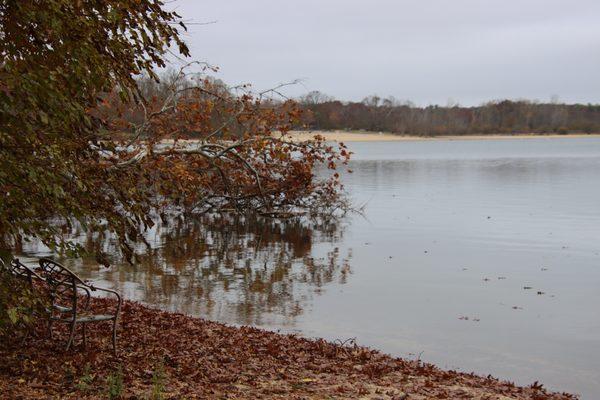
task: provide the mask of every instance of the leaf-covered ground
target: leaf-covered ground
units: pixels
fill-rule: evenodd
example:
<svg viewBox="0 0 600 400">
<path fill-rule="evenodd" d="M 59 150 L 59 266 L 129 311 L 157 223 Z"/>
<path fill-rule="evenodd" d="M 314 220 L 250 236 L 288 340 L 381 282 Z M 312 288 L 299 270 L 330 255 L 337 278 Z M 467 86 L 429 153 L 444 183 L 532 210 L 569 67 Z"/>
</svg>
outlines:
<svg viewBox="0 0 600 400">
<path fill-rule="evenodd" d="M 320 340 L 312 340 L 269 332 L 249 327 L 238 328 L 177 314 L 158 311 L 133 302 L 125 302 L 119 328 L 118 356 L 112 355 L 110 344 L 110 326 L 106 323 L 93 324 L 88 331 L 88 347 L 84 352 L 79 341 L 73 350 L 65 353 L 66 327 L 56 327 L 53 340 L 45 338 L 41 326 L 37 334 L 25 339 L 18 337 L 3 339 L 0 345 L 0 399 L 107 399 L 112 391 L 113 398 L 134 399 L 412 399 L 533 399 L 575 399 L 573 395 L 548 393 L 539 385 L 520 387 L 492 378 L 441 370 L 430 364 L 393 358 L 368 348 L 335 344 Z M 92 306 L 96 312 L 115 305 L 109 299 L 95 299 Z"/>
</svg>

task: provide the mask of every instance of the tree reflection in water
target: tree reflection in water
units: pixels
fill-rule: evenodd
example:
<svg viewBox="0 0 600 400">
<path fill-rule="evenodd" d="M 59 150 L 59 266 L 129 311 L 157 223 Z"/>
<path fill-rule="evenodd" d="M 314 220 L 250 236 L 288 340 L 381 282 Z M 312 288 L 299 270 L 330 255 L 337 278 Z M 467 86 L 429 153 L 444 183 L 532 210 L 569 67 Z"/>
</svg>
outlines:
<svg viewBox="0 0 600 400">
<path fill-rule="evenodd" d="M 86 235 L 80 232 L 73 232 L 73 237 L 90 251 L 100 246 L 117 261 L 112 268 L 101 267 L 91 258 L 61 260 L 84 278 L 114 287 L 127 297 L 166 309 L 232 323 L 262 325 L 290 325 L 310 302 L 314 294 L 318 294 L 330 283 L 345 283 L 351 271 L 350 266 L 351 250 L 341 255 L 337 245 L 343 235 L 343 226 L 333 222 L 317 222 L 304 219 L 276 220 L 255 216 L 226 215 L 220 214 L 177 219 L 168 223 L 158 223 L 145 235 L 150 248 L 141 247 L 137 250 L 143 254 L 135 265 L 118 262 L 118 250 L 113 238 Z M 38 243 L 24 246 L 24 253 L 32 255 L 44 255 Z"/>
</svg>

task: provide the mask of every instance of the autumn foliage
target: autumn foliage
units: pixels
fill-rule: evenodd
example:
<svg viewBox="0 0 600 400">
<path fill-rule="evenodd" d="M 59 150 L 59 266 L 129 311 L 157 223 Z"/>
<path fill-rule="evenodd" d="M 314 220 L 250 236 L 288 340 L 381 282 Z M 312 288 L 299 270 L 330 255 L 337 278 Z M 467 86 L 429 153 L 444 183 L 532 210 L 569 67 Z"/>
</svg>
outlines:
<svg viewBox="0 0 600 400">
<path fill-rule="evenodd" d="M 91 232 L 114 232 L 125 255 L 130 261 L 134 256 L 133 245 L 142 239 L 141 233 L 159 218 L 181 213 L 227 210 L 238 212 L 252 211 L 274 216 L 305 211 L 332 212 L 342 205 L 337 174 L 326 180 L 317 180 L 314 169 L 321 165 L 333 169 L 349 156 L 342 146 L 341 153 L 318 137 L 303 143 L 286 140 L 285 133 L 299 118 L 299 110 L 293 102 L 268 100 L 277 90 L 254 94 L 243 87 L 230 89 L 216 86 L 202 74 L 190 75 L 185 67 L 161 84 L 154 68 L 165 66 L 166 53 L 176 49 L 184 56 L 190 55 L 179 34 L 185 27 L 176 13 L 165 10 L 165 5 L 158 0 L 64 1 L 29 2 L 2 0 L 0 4 L 0 135 L 0 192 L 4 195 L 0 207 L 0 243 L 6 248 L 18 246 L 24 240 L 34 236 L 50 247 L 76 253 L 81 250 L 62 235 L 76 222 Z M 189 65 L 201 73 L 205 66 Z M 98 260 L 105 263 L 105 257 L 99 253 Z"/>
<path fill-rule="evenodd" d="M 23 242 L 33 238 L 66 255 L 81 254 L 84 249 L 67 237 L 75 225 L 91 235 L 108 233 L 114 236 L 123 256 L 133 263 L 144 240 L 143 233 L 157 221 L 187 214 L 224 211 L 240 213 L 252 212 L 271 217 L 288 216 L 304 213 L 332 215 L 347 207 L 336 172 L 317 179 L 316 168 L 334 169 L 350 157 L 343 145 L 335 148 L 317 136 L 305 142 L 290 141 L 285 134 L 299 119 L 300 111 L 294 102 L 275 99 L 278 89 L 254 94 L 247 87 L 227 88 L 207 78 L 205 64 L 189 63 L 161 82 L 154 68 L 166 66 L 167 53 L 178 51 L 182 57 L 190 54 L 180 35 L 186 25 L 159 0 L 64 0 L 32 1 L 0 0 L 0 194 L 0 250 L 18 251 Z M 0 270 L 0 291 L 11 296 L 0 296 L 0 321 L 24 322 L 9 315 L 15 297 L 9 281 Z M 110 263 L 100 246 L 94 249 L 98 263 Z"/>
<path fill-rule="evenodd" d="M 332 213 L 336 210 L 345 210 L 347 205 L 339 194 L 341 187 L 337 173 L 331 173 L 329 179 L 317 179 L 316 168 L 334 169 L 348 161 L 350 154 L 343 144 L 333 145 L 326 142 L 324 137 L 316 135 L 307 141 L 293 140 L 288 134 L 291 128 L 300 121 L 301 111 L 295 102 L 272 97 L 275 89 L 256 94 L 249 91 L 247 86 L 230 88 L 200 72 L 187 74 L 188 65 L 173 73 L 158 84 L 147 78 L 138 83 L 145 100 L 139 103 L 125 102 L 114 92 L 106 95 L 93 114 L 103 122 L 104 133 L 110 137 L 120 137 L 110 149 L 105 161 L 107 167 L 116 170 L 137 168 L 138 179 L 146 182 L 146 187 L 152 187 L 158 197 L 155 205 L 160 212 L 172 211 L 175 207 L 186 213 L 229 210 L 240 212 L 252 211 L 267 215 L 281 216 L 301 212 L 316 214 Z"/>
</svg>

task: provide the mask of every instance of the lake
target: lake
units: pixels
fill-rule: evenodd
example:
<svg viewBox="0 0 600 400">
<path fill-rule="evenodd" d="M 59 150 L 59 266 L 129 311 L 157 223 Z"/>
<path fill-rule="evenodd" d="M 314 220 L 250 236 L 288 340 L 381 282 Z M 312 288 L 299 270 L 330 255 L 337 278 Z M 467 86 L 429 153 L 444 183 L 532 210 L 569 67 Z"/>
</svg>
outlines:
<svg viewBox="0 0 600 400">
<path fill-rule="evenodd" d="M 356 205 L 364 205 L 364 215 L 353 215 L 335 224 L 318 221 L 272 221 L 250 217 L 208 216 L 192 221 L 175 221 L 152 229 L 147 235 L 153 249 L 137 266 L 119 265 L 110 269 L 99 268 L 90 260 L 64 261 L 83 276 L 122 291 L 126 297 L 163 308 L 233 324 L 250 324 L 275 330 L 344 341 L 351 338 L 394 355 L 435 363 L 443 368 L 492 375 L 526 385 L 538 380 L 553 389 L 581 393 L 584 399 L 600 398 L 600 138 L 539 138 L 454 141 L 419 141 L 348 143 L 355 155 L 349 166 L 354 172 L 343 174 L 343 180 Z M 24 249 L 27 255 L 45 255 L 47 250 L 33 243 Z M 88 245 L 98 239 L 80 235 L 80 240 Z M 113 241 L 101 242 L 107 251 L 114 251 Z"/>
</svg>

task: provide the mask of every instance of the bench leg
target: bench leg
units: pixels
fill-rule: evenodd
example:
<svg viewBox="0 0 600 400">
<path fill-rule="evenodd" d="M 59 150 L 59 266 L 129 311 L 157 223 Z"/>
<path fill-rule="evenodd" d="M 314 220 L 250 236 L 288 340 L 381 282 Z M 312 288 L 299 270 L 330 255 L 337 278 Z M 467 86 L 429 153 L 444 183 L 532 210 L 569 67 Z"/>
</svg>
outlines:
<svg viewBox="0 0 600 400">
<path fill-rule="evenodd" d="M 85 350 L 87 346 L 86 335 L 86 323 L 83 323 L 82 326 L 83 342 L 83 346 L 84 350 Z"/>
<path fill-rule="evenodd" d="M 116 356 L 117 351 L 116 350 L 116 333 L 117 323 L 117 319 L 116 316 L 113 322 L 112 341 L 113 348 L 113 352 Z"/>
<path fill-rule="evenodd" d="M 74 337 L 76 324 L 74 320 L 71 324 L 70 330 L 70 334 L 68 342 L 66 348 L 67 352 L 69 350 L 73 341 Z"/>
</svg>

